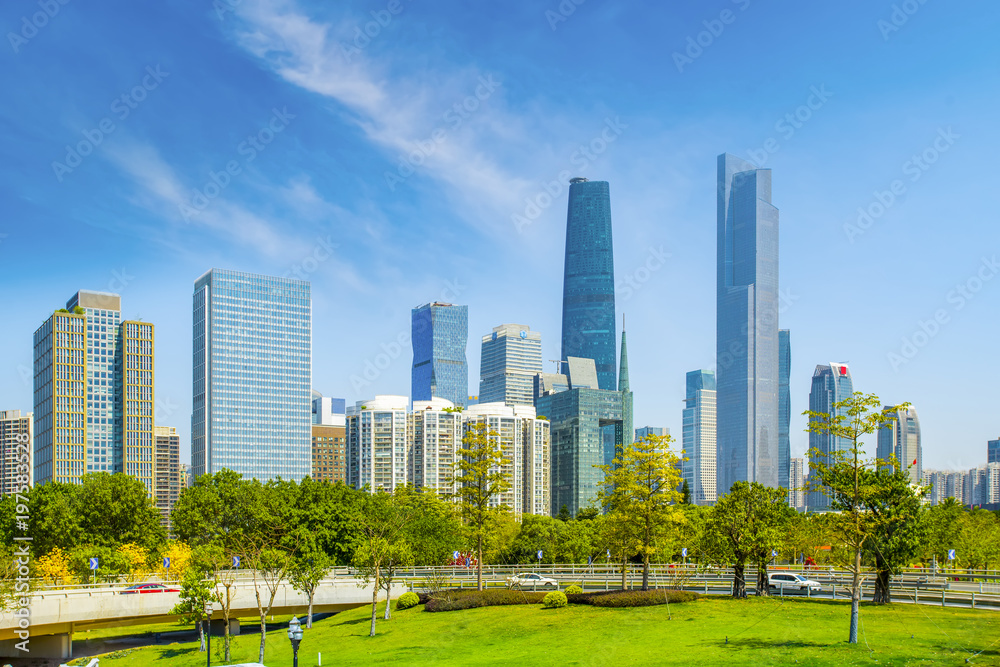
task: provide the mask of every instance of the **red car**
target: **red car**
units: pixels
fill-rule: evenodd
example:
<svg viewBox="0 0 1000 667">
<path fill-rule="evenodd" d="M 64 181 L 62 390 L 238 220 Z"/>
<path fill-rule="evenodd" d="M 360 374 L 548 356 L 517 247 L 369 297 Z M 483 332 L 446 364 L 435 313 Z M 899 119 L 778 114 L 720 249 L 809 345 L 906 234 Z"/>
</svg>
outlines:
<svg viewBox="0 0 1000 667">
<path fill-rule="evenodd" d="M 137 584 L 129 587 L 122 591 L 121 594 L 131 594 L 162 593 L 179 593 L 181 589 L 173 588 L 169 588 L 162 584 L 152 583 L 146 583 L 144 584 Z"/>
</svg>

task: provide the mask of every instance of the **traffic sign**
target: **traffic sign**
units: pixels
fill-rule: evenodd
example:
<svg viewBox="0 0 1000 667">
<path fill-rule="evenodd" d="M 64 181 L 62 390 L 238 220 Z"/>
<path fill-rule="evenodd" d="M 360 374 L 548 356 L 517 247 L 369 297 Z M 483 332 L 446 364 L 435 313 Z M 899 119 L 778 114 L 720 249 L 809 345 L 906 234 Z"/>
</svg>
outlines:
<svg viewBox="0 0 1000 667">
<path fill-rule="evenodd" d="M 588 556 L 588 565 L 592 565 L 593 561 L 593 557 L 592 556 Z"/>
<path fill-rule="evenodd" d="M 955 549 L 950 549 L 948 552 L 948 560 L 955 560 L 956 556 L 956 552 Z"/>
<path fill-rule="evenodd" d="M 543 551 L 542 550 L 538 550 L 537 555 L 538 560 L 541 560 L 543 555 Z"/>
<path fill-rule="evenodd" d="M 610 550 L 607 550 L 607 558 L 610 559 Z"/>
<path fill-rule="evenodd" d="M 454 552 L 453 550 L 453 559 L 457 560 L 459 557 L 459 551 L 455 550 Z"/>
<path fill-rule="evenodd" d="M 164 557 L 163 560 L 163 566 L 165 569 L 169 569 L 170 565 L 170 558 L 168 557 Z"/>
<path fill-rule="evenodd" d="M 240 557 L 238 556 L 233 556 L 232 559 L 232 566 L 236 568 L 240 567 Z"/>
<path fill-rule="evenodd" d="M 778 551 L 777 553 L 776 549 L 772 549 L 771 554 L 772 558 L 776 558 L 778 555 Z"/>
<path fill-rule="evenodd" d="M 98 569 L 99 563 L 99 558 L 95 558 L 91 557 L 93 558 L 89 558 L 89 569 L 94 570 Z"/>
<path fill-rule="evenodd" d="M 685 558 L 687 557 L 688 548 L 682 548 L 682 557 Z"/>
</svg>

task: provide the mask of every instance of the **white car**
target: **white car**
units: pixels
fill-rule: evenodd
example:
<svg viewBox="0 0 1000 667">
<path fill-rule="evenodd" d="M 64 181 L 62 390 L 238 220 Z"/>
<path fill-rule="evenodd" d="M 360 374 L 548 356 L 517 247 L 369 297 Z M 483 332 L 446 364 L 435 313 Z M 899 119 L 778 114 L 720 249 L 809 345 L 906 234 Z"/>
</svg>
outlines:
<svg viewBox="0 0 1000 667">
<path fill-rule="evenodd" d="M 506 578 L 507 588 L 531 588 L 535 589 L 550 588 L 554 590 L 558 589 L 558 582 L 554 579 L 544 577 L 536 573 L 522 573 Z"/>
<path fill-rule="evenodd" d="M 821 584 L 815 580 L 811 580 L 800 574 L 788 573 L 769 573 L 768 577 L 770 588 L 774 589 L 793 590 L 804 591 L 808 589 L 812 591 L 821 591 Z"/>
</svg>

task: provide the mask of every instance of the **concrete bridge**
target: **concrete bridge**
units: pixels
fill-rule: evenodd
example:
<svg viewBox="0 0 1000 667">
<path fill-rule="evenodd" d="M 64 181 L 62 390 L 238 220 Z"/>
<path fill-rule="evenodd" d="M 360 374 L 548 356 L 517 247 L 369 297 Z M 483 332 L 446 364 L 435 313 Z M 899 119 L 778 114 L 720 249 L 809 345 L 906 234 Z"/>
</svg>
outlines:
<svg viewBox="0 0 1000 667">
<path fill-rule="evenodd" d="M 36 591 L 31 597 L 28 655 L 14 646 L 24 640 L 15 632 L 23 630 L 12 611 L 4 611 L 0 625 L 0 658 L 18 658 L 37 657 L 66 659 L 72 657 L 72 636 L 74 632 L 101 628 L 173 622 L 179 618 L 170 612 L 179 600 L 179 593 L 123 594 L 123 586 Z M 341 611 L 370 604 L 372 597 L 372 585 L 363 585 L 351 576 L 323 580 L 314 595 L 313 613 Z M 239 633 L 238 618 L 258 617 L 258 610 L 252 582 L 244 578 L 235 585 L 230 615 L 230 629 L 233 634 Z M 271 611 L 272 615 L 305 614 L 308 610 L 308 598 L 285 582 L 278 589 Z M 221 634 L 222 622 L 220 608 L 216 603 L 213 614 L 213 634 Z M 393 586 L 392 598 L 396 598 L 408 589 L 401 584 Z M 267 592 L 266 587 L 260 583 L 262 598 Z"/>
</svg>

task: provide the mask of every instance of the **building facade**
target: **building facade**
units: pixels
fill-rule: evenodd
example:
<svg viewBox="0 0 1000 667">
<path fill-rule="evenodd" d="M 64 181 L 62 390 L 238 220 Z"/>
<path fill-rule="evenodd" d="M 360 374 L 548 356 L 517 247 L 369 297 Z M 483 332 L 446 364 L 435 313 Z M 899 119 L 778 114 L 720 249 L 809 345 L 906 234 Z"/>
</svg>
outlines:
<svg viewBox="0 0 1000 667">
<path fill-rule="evenodd" d="M 790 472 L 790 433 L 791 411 L 790 377 L 791 365 L 790 333 L 788 329 L 779 329 L 779 407 L 778 416 L 779 420 L 778 443 L 778 483 L 781 488 L 791 489 Z"/>
<path fill-rule="evenodd" d="M 0 411 L 0 495 L 11 495 L 23 492 L 23 488 L 33 486 L 33 471 L 32 458 L 34 445 L 33 440 L 33 413 L 24 414 L 19 410 Z"/>
<path fill-rule="evenodd" d="M 411 309 L 411 339 L 413 354 L 413 364 L 411 374 L 411 392 L 412 400 L 428 401 L 435 397 L 445 398 L 458 406 L 466 406 L 468 398 L 468 367 L 466 353 L 468 334 L 468 307 L 439 302 L 433 302 Z"/>
<path fill-rule="evenodd" d="M 716 474 L 717 439 L 716 384 L 715 373 L 707 370 L 697 370 L 686 373 L 686 384 L 685 407 L 682 413 L 682 445 L 685 459 L 682 463 L 682 477 L 688 484 L 691 503 L 699 505 L 713 505 L 718 497 Z"/>
<path fill-rule="evenodd" d="M 736 481 L 755 481 L 771 487 L 779 487 L 779 442 L 778 209 L 771 204 L 771 170 L 757 168 L 750 163 L 728 154 L 718 156 L 717 199 L 717 492 L 724 495 Z"/>
<path fill-rule="evenodd" d="M 1000 463 L 1000 438 L 988 441 L 987 446 L 987 463 Z"/>
<path fill-rule="evenodd" d="M 407 485 L 407 417 L 409 398 L 404 396 L 378 395 L 372 399 L 358 402 L 347 408 L 346 423 L 348 484 L 357 489 L 365 489 L 392 493 L 399 487 Z"/>
<path fill-rule="evenodd" d="M 181 481 L 180 446 L 180 437 L 175 427 L 164 427 L 156 426 L 154 433 L 155 440 L 154 457 L 155 468 L 154 473 L 155 503 L 161 514 L 161 524 L 166 530 L 168 534 L 172 534 L 171 512 L 179 497 L 180 493 L 183 488 Z"/>
<path fill-rule="evenodd" d="M 191 464 L 181 463 L 180 465 L 179 474 L 180 486 L 182 490 L 193 486 L 194 480 L 195 479 L 192 473 Z"/>
<path fill-rule="evenodd" d="M 228 468 L 246 477 L 264 481 L 278 477 L 296 482 L 311 474 L 311 295 L 309 282 L 226 270 L 212 269 L 195 282 L 193 300 L 193 369 L 192 465 L 195 476 Z"/>
<path fill-rule="evenodd" d="M 817 365 L 812 378 L 812 384 L 809 401 L 809 410 L 834 416 L 846 416 L 846 411 L 842 408 L 834 408 L 835 404 L 850 397 L 853 392 L 853 384 L 849 367 L 845 364 L 831 363 L 827 365 Z M 850 440 L 827 433 L 809 432 L 809 452 L 816 450 L 826 463 L 833 462 L 829 457 L 838 452 L 848 452 L 852 444 Z M 828 511 L 830 507 L 830 499 L 822 489 L 809 490 L 807 502 L 809 511 Z"/>
<path fill-rule="evenodd" d="M 347 483 L 346 428 L 346 424 L 334 425 L 312 424 L 311 429 L 311 477 L 314 481 L 331 483 Z"/>
<path fill-rule="evenodd" d="M 414 487 L 434 492 L 444 498 L 450 498 L 458 491 L 456 463 L 459 459 L 458 453 L 461 448 L 464 433 L 462 412 L 456 410 L 452 401 L 436 398 L 429 401 L 414 401 L 412 410 L 407 419 L 408 480 Z"/>
<path fill-rule="evenodd" d="M 621 352 L 618 382 L 618 389 L 622 399 L 622 419 L 615 432 L 614 438 L 619 447 L 623 447 L 633 444 L 635 431 L 634 424 L 634 401 L 633 394 L 630 388 L 626 335 L 623 318 L 623 329 L 621 339 Z"/>
<path fill-rule="evenodd" d="M 572 178 L 569 189 L 565 252 L 562 317 L 561 360 L 565 362 L 570 357 L 594 360 L 599 381 L 599 388 L 608 391 L 617 390 L 616 351 L 615 291 L 610 193 L 609 184 L 604 181 L 589 181 L 584 178 Z M 564 363 L 562 375 L 569 373 Z"/>
<path fill-rule="evenodd" d="M 491 334 L 482 337 L 481 348 L 481 364 L 479 394 L 476 402 L 485 403 L 502 402 L 508 405 L 533 405 L 533 379 L 542 369 L 541 334 L 530 330 L 529 326 L 516 324 L 504 324 L 494 328 Z"/>
<path fill-rule="evenodd" d="M 789 505 L 796 510 L 800 512 L 806 511 L 806 496 L 805 485 L 806 481 L 805 470 L 805 458 L 791 458 L 789 471 Z"/>
<path fill-rule="evenodd" d="M 879 460 L 886 462 L 890 460 L 890 456 L 894 457 L 897 468 L 908 471 L 911 483 L 918 484 L 922 478 L 922 454 L 921 433 L 919 419 L 915 408 L 910 407 L 896 412 L 896 419 L 887 421 L 879 431 L 877 439 L 877 451 L 876 455 Z"/>
<path fill-rule="evenodd" d="M 663 436 L 670 435 L 670 428 L 662 427 L 644 426 L 646 427 L 635 428 L 634 442 L 639 442 L 643 440 L 649 435 L 661 437 Z"/>
</svg>

